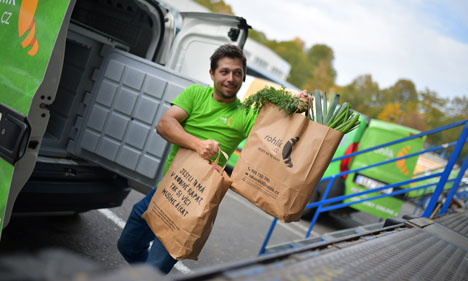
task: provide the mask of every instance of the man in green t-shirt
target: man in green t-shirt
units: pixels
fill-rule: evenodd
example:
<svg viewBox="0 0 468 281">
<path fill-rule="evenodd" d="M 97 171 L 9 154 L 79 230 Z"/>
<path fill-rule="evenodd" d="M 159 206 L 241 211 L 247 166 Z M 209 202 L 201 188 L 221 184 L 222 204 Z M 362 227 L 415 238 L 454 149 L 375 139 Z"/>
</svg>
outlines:
<svg viewBox="0 0 468 281">
<path fill-rule="evenodd" d="M 172 106 L 162 116 L 157 126 L 157 131 L 164 139 L 173 144 L 171 152 L 166 161 L 164 169 L 165 174 L 180 146 L 196 151 L 204 159 L 212 159 L 220 149 L 230 155 L 242 140 L 247 137 L 255 121 L 256 116 L 251 110 L 248 115 L 241 109 L 239 100 L 236 95 L 242 85 L 246 72 L 246 59 L 241 49 L 233 45 L 223 45 L 216 50 L 210 58 L 211 62 L 209 73 L 213 82 L 213 87 L 205 87 L 198 85 L 193 85 L 187 88 L 172 102 Z M 118 249 L 126 260 L 130 263 L 146 262 L 151 264 L 163 272 L 168 273 L 177 261 L 171 257 L 160 241 L 155 236 L 141 216 L 147 209 L 155 190 L 154 188 L 147 196 L 134 205 L 125 227 L 118 242 Z M 304 90 L 297 96 L 307 103 L 307 94 Z M 224 165 L 226 159 L 220 159 L 220 166 Z M 152 240 L 151 250 L 147 251 Z"/>
<path fill-rule="evenodd" d="M 254 123 L 256 115 L 251 110 L 248 115 L 240 108 L 241 102 L 237 99 L 227 99 L 231 102 L 223 102 L 224 98 L 217 99 L 216 88 L 193 85 L 184 90 L 180 95 L 176 97 L 172 103 L 173 106 L 164 114 L 159 123 L 157 129 L 158 133 L 170 142 L 174 144 L 166 162 L 164 174 L 169 167 L 180 145 L 193 149 L 206 159 L 210 158 L 217 152 L 218 147 L 229 155 L 231 155 L 241 141 L 247 137 Z M 220 166 L 223 166 L 226 161 L 223 156 L 220 159 Z"/>
</svg>

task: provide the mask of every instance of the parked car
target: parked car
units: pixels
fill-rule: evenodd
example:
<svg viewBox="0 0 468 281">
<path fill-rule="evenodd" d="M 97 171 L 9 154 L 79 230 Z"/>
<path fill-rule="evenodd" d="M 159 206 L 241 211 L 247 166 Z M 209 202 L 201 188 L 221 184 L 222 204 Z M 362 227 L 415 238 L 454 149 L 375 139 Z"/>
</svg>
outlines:
<svg viewBox="0 0 468 281">
<path fill-rule="evenodd" d="M 82 212 L 92 209 L 119 206 L 132 188 L 145 192 L 154 187 L 161 177 L 165 158 L 169 152 L 170 146 L 154 129 L 159 119 L 171 102 L 185 87 L 194 83 L 209 84 L 209 56 L 218 46 L 228 43 L 243 47 L 250 27 L 243 18 L 228 15 L 197 13 L 177 13 L 158 1 L 142 0 L 121 0 L 33 1 L 23 0 L 0 6 L 0 14 L 8 14 L 9 24 L 1 24 L 0 53 L 2 90 L 0 94 L 0 216 L 0 230 L 8 224 L 12 211 L 61 211 Z"/>
</svg>

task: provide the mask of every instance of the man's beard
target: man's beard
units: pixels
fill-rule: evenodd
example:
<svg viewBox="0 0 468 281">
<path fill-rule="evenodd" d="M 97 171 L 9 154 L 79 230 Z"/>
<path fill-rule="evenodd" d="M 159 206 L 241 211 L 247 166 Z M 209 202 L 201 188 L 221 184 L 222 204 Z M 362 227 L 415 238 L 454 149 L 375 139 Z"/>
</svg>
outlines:
<svg viewBox="0 0 468 281">
<path fill-rule="evenodd" d="M 235 97 L 236 97 L 237 93 L 237 92 L 234 93 L 230 95 L 228 95 L 222 91 L 221 92 L 221 96 L 225 99 L 231 99 Z"/>
<path fill-rule="evenodd" d="M 222 98 L 226 99 L 230 99 L 235 98 L 239 89 L 232 91 L 232 90 L 228 92 L 224 90 L 225 86 L 221 86 L 221 87 L 218 92 L 219 92 Z M 226 88 L 232 87 L 232 85 L 228 85 Z M 229 92 L 232 92 L 232 94 L 229 94 Z"/>
</svg>

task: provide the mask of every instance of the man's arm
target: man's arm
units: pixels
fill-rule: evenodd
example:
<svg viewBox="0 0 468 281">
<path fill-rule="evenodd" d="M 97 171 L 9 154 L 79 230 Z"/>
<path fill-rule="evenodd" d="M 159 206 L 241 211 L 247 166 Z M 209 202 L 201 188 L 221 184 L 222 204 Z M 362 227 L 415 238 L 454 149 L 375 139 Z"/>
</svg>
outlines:
<svg viewBox="0 0 468 281">
<path fill-rule="evenodd" d="M 162 136 L 166 141 L 198 152 L 201 157 L 208 160 L 214 156 L 218 151 L 219 147 L 219 143 L 213 140 L 202 140 L 186 132 L 181 124 L 188 116 L 187 112 L 178 106 L 173 105 L 164 113 L 157 125 L 156 129 L 158 134 Z"/>
</svg>

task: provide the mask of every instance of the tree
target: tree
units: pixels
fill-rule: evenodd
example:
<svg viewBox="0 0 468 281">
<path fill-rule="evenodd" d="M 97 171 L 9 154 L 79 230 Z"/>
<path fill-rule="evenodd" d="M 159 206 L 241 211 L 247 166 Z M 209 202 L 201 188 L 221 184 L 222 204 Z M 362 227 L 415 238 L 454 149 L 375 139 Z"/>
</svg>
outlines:
<svg viewBox="0 0 468 281">
<path fill-rule="evenodd" d="M 423 116 L 427 123 L 429 128 L 436 128 L 441 126 L 445 123 L 446 115 L 443 111 L 444 111 L 444 106 L 447 102 L 447 99 L 445 99 L 438 97 L 437 93 L 427 89 L 419 93 L 420 97 L 419 107 L 419 111 Z"/>
<path fill-rule="evenodd" d="M 446 113 L 449 117 L 454 119 L 455 120 L 460 121 L 466 119 L 468 119 L 468 98 L 465 96 L 461 97 L 455 97 L 450 101 L 448 109 Z"/>
<path fill-rule="evenodd" d="M 422 131 L 424 131 L 428 129 L 427 125 L 424 118 L 422 114 L 415 110 L 414 110 L 410 112 L 406 112 L 402 117 L 401 120 L 401 124 L 405 125 L 405 126 L 413 128 Z"/>
<path fill-rule="evenodd" d="M 328 91 L 335 86 L 335 82 L 332 76 L 329 75 L 331 66 L 324 60 L 320 60 L 318 64 L 314 69 L 312 77 L 308 79 L 302 88 L 306 89 L 311 92 L 317 89 L 323 91 Z"/>
<path fill-rule="evenodd" d="M 266 36 L 263 32 L 253 29 L 251 29 L 250 31 L 249 29 L 248 38 L 249 38 L 254 40 L 261 44 L 266 45 L 266 44 L 268 41 L 268 40 Z"/>
<path fill-rule="evenodd" d="M 352 108 L 357 111 L 366 115 L 371 118 L 377 118 L 377 115 L 383 110 L 384 104 L 381 100 L 382 95 L 377 82 L 373 81 L 371 74 L 362 75 L 353 80 L 352 83 L 344 87 L 337 87 L 338 91 L 341 95 L 340 102 L 349 102 Z"/>
<path fill-rule="evenodd" d="M 442 110 L 444 110 L 446 118 L 443 123 L 444 125 L 468 119 L 468 99 L 465 95 L 461 97 L 455 97 L 449 101 L 447 107 L 442 107 Z M 457 140 L 461 132 L 462 128 L 461 126 L 456 128 L 445 131 L 440 137 L 440 143 L 445 143 Z M 468 145 L 465 144 L 457 163 L 461 165 L 468 153 Z"/>
<path fill-rule="evenodd" d="M 326 64 L 327 74 L 334 82 L 336 77 L 336 72 L 334 68 L 333 69 L 334 54 L 333 50 L 328 46 L 323 44 L 317 44 L 313 46 L 307 51 L 307 55 L 309 62 L 315 67 L 319 67 L 321 63 L 322 64 Z"/>
<path fill-rule="evenodd" d="M 379 114 L 378 113 L 377 119 L 394 123 L 400 123 L 403 115 L 403 111 L 401 109 L 401 104 L 397 102 L 395 103 L 388 103 Z"/>
<path fill-rule="evenodd" d="M 404 79 L 400 79 L 394 85 L 387 89 L 383 89 L 384 99 L 385 103 L 394 103 L 399 102 L 402 106 L 403 111 L 408 107 L 409 110 L 414 110 L 414 108 L 418 103 L 418 94 L 415 86 L 413 82 L 409 80 Z"/>
<path fill-rule="evenodd" d="M 395 104 L 399 104 L 400 106 L 401 115 L 398 119 L 394 119 L 393 122 L 406 126 L 421 130 L 425 130 L 427 128 L 425 118 L 420 111 L 420 105 L 419 96 L 415 86 L 413 82 L 409 80 L 403 79 L 399 79 L 394 85 L 389 88 L 383 90 L 381 98 L 381 104 L 386 104 L 384 109 L 388 110 L 387 105 Z M 381 116 L 386 115 L 382 114 Z"/>
<path fill-rule="evenodd" d="M 308 79 L 313 76 L 313 67 L 308 60 L 304 52 L 303 53 L 304 46 L 304 42 L 299 38 L 295 38 L 294 40 L 277 42 L 278 41 L 270 41 L 266 42 L 266 46 L 270 48 L 291 65 L 290 74 L 287 81 L 299 88 L 303 87 Z"/>
<path fill-rule="evenodd" d="M 333 50 L 329 47 L 325 45 L 321 44 L 317 44 L 310 48 L 307 52 L 307 57 L 310 64 L 313 68 L 312 76 L 308 78 L 306 83 L 302 86 L 310 91 L 317 89 L 324 91 L 328 91 L 335 86 L 336 71 L 333 67 L 333 63 L 334 57 Z"/>
</svg>

